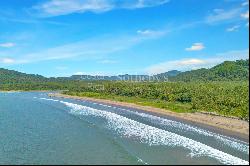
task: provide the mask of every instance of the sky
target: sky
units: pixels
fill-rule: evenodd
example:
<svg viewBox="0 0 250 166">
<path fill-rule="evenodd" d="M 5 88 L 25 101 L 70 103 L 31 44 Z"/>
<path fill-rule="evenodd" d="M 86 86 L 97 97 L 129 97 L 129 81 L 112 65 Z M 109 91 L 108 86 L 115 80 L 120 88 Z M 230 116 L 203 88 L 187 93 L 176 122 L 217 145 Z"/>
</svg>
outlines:
<svg viewBox="0 0 250 166">
<path fill-rule="evenodd" d="M 151 75 L 174 70 L 186 71 L 201 68 L 208 68 L 228 60 L 248 59 L 249 55 L 249 0 L 244 0 L 9 0 L 0 2 L 0 68 L 3 68 L 50 77 L 70 76 L 76 74 L 105 75 L 134 74 L 147 74 Z"/>
</svg>

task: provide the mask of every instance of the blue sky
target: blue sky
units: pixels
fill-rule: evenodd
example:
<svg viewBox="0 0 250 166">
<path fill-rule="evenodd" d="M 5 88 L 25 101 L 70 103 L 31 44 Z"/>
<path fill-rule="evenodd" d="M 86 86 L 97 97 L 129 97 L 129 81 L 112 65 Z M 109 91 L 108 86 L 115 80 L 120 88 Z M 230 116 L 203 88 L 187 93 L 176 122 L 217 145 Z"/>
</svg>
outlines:
<svg viewBox="0 0 250 166">
<path fill-rule="evenodd" d="M 0 1 L 0 67 L 47 76 L 69 76 L 73 74 L 109 75 L 126 74 L 153 74 L 160 73 L 175 69 L 183 71 L 205 67 L 210 67 L 227 60 L 247 59 L 249 55 L 249 0 L 243 0 L 21 0 Z"/>
</svg>

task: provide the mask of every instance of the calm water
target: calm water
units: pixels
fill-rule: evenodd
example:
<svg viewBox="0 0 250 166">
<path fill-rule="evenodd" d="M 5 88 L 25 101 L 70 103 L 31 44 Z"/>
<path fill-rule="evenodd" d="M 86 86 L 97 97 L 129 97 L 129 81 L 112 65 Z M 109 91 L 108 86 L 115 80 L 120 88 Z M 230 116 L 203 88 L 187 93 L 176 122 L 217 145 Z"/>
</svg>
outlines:
<svg viewBox="0 0 250 166">
<path fill-rule="evenodd" d="M 139 110 L 117 107 L 84 101 L 80 101 L 68 99 L 49 98 L 46 93 L 0 93 L 0 164 L 248 164 L 249 158 L 249 146 L 247 143 L 211 132 L 204 129 L 157 116 L 144 113 Z"/>
</svg>

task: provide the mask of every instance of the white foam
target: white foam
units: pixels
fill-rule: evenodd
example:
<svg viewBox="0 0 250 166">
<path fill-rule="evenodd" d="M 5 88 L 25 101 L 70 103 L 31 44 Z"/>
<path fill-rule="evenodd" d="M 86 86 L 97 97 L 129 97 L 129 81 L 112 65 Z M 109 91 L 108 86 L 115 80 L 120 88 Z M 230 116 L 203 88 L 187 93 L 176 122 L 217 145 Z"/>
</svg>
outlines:
<svg viewBox="0 0 250 166">
<path fill-rule="evenodd" d="M 0 93 L 7 94 L 14 94 L 19 93 L 21 92 L 15 91 L 1 91 Z"/>
<path fill-rule="evenodd" d="M 80 115 L 89 116 L 99 117 L 103 118 L 107 120 L 108 126 L 111 130 L 115 130 L 119 135 L 130 138 L 137 138 L 140 142 L 149 144 L 150 145 L 164 145 L 172 147 L 183 147 L 191 151 L 190 156 L 208 156 L 218 160 L 219 161 L 224 164 L 248 165 L 249 162 L 216 149 L 199 142 L 174 133 L 169 132 L 158 128 L 147 125 L 113 113 L 100 110 L 80 105 L 62 101 L 60 102 L 71 108 L 71 113 Z"/>
<path fill-rule="evenodd" d="M 139 162 L 145 165 L 150 165 L 148 163 L 144 161 L 140 158 L 136 156 L 136 157 L 138 161 Z"/>
<path fill-rule="evenodd" d="M 171 126 L 175 128 L 181 129 L 182 131 L 193 132 L 200 134 L 205 136 L 212 137 L 224 144 L 239 151 L 249 154 L 249 146 L 245 142 L 228 137 L 218 134 L 201 129 L 200 128 L 191 126 L 180 122 L 174 121 L 164 118 L 158 117 L 153 115 L 142 113 L 140 113 L 136 111 L 132 111 L 128 109 L 120 108 L 117 109 L 124 111 L 127 111 L 134 114 L 138 115 L 147 119 L 155 120 L 156 121 L 162 125 L 165 126 Z M 102 106 L 106 107 L 110 107 L 110 106 L 103 104 L 99 104 Z M 115 107 L 111 107 L 115 109 L 117 108 Z"/>
<path fill-rule="evenodd" d="M 145 118 L 145 119 L 149 119 L 154 120 L 163 125 L 164 126 L 171 126 L 174 128 L 178 128 L 182 131 L 194 132 L 205 136 L 212 137 L 213 137 L 218 140 L 222 143 L 227 145 L 235 149 L 245 153 L 249 154 L 249 146 L 244 142 L 228 137 L 218 134 L 208 131 L 202 129 L 197 127 L 190 126 L 190 125 L 175 121 L 164 118 L 159 117 L 152 115 L 144 113 L 142 113 L 134 111 L 126 110 L 128 111 L 135 114 Z"/>
<path fill-rule="evenodd" d="M 59 100 L 51 99 L 44 98 L 40 98 L 38 99 L 50 101 L 59 102 Z"/>
<path fill-rule="evenodd" d="M 159 117 L 152 115 L 144 113 L 141 113 L 136 111 L 132 111 L 128 109 L 123 108 L 119 108 L 120 110 L 127 111 L 134 114 L 138 115 L 147 119 L 155 120 L 156 121 L 160 124 L 164 126 L 172 126 L 173 128 L 177 128 L 181 130 L 182 131 L 190 132 L 194 132 L 205 136 L 212 137 L 213 137 L 222 143 L 235 149 L 245 153 L 249 154 L 249 147 L 246 142 L 238 143 L 241 142 L 241 141 L 228 137 L 215 133 L 207 131 L 197 127 L 190 126 L 190 125 L 175 121 L 164 118 Z M 45 98 L 41 98 L 39 99 L 45 100 L 59 102 L 59 100 L 49 99 Z M 112 108 L 116 109 L 117 107 L 108 106 L 108 105 L 99 103 L 100 104 L 99 105 L 110 108 L 112 107 Z M 94 104 L 98 104 L 98 103 L 92 103 Z M 36 98 L 38 97 L 33 97 Z"/>
</svg>

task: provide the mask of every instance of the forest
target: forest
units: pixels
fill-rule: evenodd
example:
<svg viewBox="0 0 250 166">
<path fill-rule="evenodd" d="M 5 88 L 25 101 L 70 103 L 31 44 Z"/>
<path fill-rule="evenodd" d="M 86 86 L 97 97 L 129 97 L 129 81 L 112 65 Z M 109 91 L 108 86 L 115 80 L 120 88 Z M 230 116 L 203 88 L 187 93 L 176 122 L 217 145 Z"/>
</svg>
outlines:
<svg viewBox="0 0 250 166">
<path fill-rule="evenodd" d="M 228 61 L 209 69 L 201 69 L 178 73 L 176 76 L 170 76 L 168 81 L 110 81 L 103 80 L 101 81 L 83 80 L 63 78 L 48 78 L 38 75 L 31 75 L 10 70 L 0 69 L 0 90 L 4 91 L 15 90 L 29 91 L 34 90 L 47 90 L 52 91 L 63 90 L 64 95 L 65 94 L 115 100 L 120 101 L 136 103 L 136 104 L 152 106 L 166 109 L 177 112 L 207 112 L 227 116 L 232 116 L 247 120 L 249 120 L 249 60 L 241 60 L 237 61 Z"/>
</svg>

